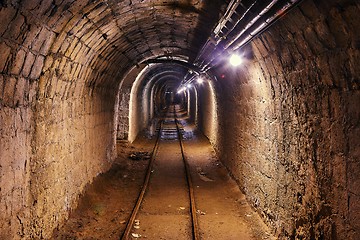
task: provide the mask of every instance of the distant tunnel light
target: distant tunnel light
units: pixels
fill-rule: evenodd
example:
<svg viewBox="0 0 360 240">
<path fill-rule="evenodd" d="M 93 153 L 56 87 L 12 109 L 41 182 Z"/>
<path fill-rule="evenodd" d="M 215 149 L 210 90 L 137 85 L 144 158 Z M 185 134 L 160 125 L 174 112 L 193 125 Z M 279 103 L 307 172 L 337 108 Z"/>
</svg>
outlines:
<svg viewBox="0 0 360 240">
<path fill-rule="evenodd" d="M 230 64 L 235 67 L 241 65 L 243 61 L 242 57 L 237 54 L 232 54 L 230 58 Z"/>
<path fill-rule="evenodd" d="M 202 84 L 204 82 L 203 78 L 199 77 L 196 79 L 196 80 L 198 84 Z"/>
</svg>

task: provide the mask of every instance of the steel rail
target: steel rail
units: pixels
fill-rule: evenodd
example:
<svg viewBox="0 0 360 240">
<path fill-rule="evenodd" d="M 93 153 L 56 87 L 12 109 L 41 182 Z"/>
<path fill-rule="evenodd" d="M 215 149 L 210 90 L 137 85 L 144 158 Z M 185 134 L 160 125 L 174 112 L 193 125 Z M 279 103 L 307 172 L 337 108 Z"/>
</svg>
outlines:
<svg viewBox="0 0 360 240">
<path fill-rule="evenodd" d="M 122 240 L 126 240 L 130 239 L 130 234 L 135 221 L 137 215 L 143 200 L 144 196 L 149 184 L 152 168 L 159 146 L 160 138 L 164 120 L 161 120 L 159 129 L 156 141 L 152 152 L 150 161 L 147 170 L 143 185 L 140 192 L 135 205 L 133 209 L 124 231 L 120 239 Z M 183 139 L 180 131 L 179 124 L 178 119 L 177 121 L 175 110 L 174 106 L 174 119 L 176 127 L 179 143 L 181 151 L 182 159 L 184 164 L 187 183 L 189 191 L 190 207 L 190 212 L 192 224 L 192 240 L 200 240 L 200 236 L 196 210 L 195 204 L 194 189 L 192 181 L 191 176 L 189 165 L 186 159 L 184 151 Z"/>
<path fill-rule="evenodd" d="M 192 228 L 193 240 L 200 240 L 200 235 L 197 217 L 195 202 L 194 189 L 190 171 L 189 165 L 187 160 L 186 159 L 184 151 L 183 139 L 180 130 L 178 121 L 176 116 L 175 109 L 175 105 L 174 108 L 174 115 L 175 123 L 178 135 L 182 158 L 184 163 L 187 182 L 189 190 L 190 206 L 190 210 L 192 222 Z"/>
<path fill-rule="evenodd" d="M 128 240 L 129 238 L 130 233 L 134 224 L 136 216 L 139 210 L 145 194 L 147 188 L 149 183 L 152 169 L 156 154 L 158 149 L 160 138 L 163 122 L 161 119 L 160 124 L 159 131 L 157 137 L 151 156 L 150 162 L 149 162 L 145 178 L 144 179 L 144 183 L 142 187 L 136 203 L 133 209 L 130 217 L 128 221 L 125 229 L 120 239 L 123 240 Z"/>
</svg>

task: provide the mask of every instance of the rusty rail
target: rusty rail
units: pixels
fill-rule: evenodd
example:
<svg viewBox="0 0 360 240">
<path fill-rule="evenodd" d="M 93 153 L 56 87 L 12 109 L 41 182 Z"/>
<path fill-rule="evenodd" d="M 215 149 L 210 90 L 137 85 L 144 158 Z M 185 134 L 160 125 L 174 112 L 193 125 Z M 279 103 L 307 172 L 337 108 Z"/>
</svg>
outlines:
<svg viewBox="0 0 360 240">
<path fill-rule="evenodd" d="M 120 239 L 123 240 L 128 240 L 133 226 L 135 221 L 136 216 L 139 210 L 145 194 L 147 188 L 149 183 L 152 169 L 156 154 L 158 149 L 161 132 L 163 123 L 163 119 L 161 122 L 160 120 L 160 125 L 159 130 L 154 147 L 152 152 L 150 161 L 147 170 L 146 175 L 144 179 L 144 183 L 141 190 L 136 203 L 133 209 L 130 217 L 128 221 L 125 229 Z"/>
<path fill-rule="evenodd" d="M 185 171 L 189 190 L 190 206 L 190 210 L 192 222 L 192 230 L 193 240 L 200 240 L 200 235 L 197 217 L 194 192 L 193 182 L 192 181 L 191 174 L 188 162 L 185 157 L 183 141 L 182 135 L 180 131 L 178 120 L 177 121 L 175 110 L 175 106 L 174 108 L 174 117 L 177 130 L 182 157 L 185 167 Z"/>
<path fill-rule="evenodd" d="M 128 240 L 137 215 L 139 210 L 149 183 L 152 169 L 156 154 L 159 147 L 160 138 L 164 120 L 161 120 L 159 129 L 156 141 L 152 152 L 150 161 L 147 169 L 145 178 L 144 179 L 144 183 L 142 187 L 135 205 L 133 209 L 130 217 L 128 221 L 125 229 L 120 239 L 123 240 Z M 189 166 L 185 156 L 184 150 L 183 139 L 180 130 L 178 121 L 176 117 L 175 108 L 174 106 L 174 118 L 178 137 L 181 151 L 181 153 L 185 168 L 185 173 L 189 190 L 190 206 L 190 212 L 192 223 L 192 240 L 200 240 L 200 236 L 198 223 L 197 219 L 195 203 L 194 190 Z"/>
</svg>

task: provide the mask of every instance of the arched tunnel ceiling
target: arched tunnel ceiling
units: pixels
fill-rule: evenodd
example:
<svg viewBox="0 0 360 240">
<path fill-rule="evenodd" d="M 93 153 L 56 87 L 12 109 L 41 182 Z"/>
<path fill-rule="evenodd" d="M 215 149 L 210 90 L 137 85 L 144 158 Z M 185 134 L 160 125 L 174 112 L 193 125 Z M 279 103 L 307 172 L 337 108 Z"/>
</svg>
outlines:
<svg viewBox="0 0 360 240">
<path fill-rule="evenodd" d="M 188 71 L 188 69 L 184 66 L 179 64 L 171 63 L 160 63 L 156 64 L 150 64 L 148 67 L 147 71 L 142 74 L 144 75 L 140 77 L 143 79 L 143 85 L 153 86 L 156 85 L 166 85 L 175 90 L 181 83 L 186 75 Z"/>
<path fill-rule="evenodd" d="M 91 0 L 65 0 L 61 1 L 38 0 L 20 2 L 22 11 L 32 13 L 32 17 L 37 18 L 58 34 L 53 48 L 54 52 L 60 51 L 66 55 L 66 48 L 63 44 L 74 45 L 86 45 L 90 50 L 85 53 L 78 52 L 78 54 L 85 54 L 91 67 L 101 73 L 105 73 L 114 76 L 121 76 L 126 70 L 144 60 L 160 56 L 179 56 L 190 61 L 195 59 L 200 49 L 210 34 L 212 28 L 220 17 L 219 12 L 226 7 L 226 0 L 184 0 L 180 1 L 140 0 L 107 0 L 103 1 Z M 99 78 L 107 78 L 103 76 Z"/>
<path fill-rule="evenodd" d="M 207 70 L 210 62 L 225 50 L 224 46 L 234 43 L 238 46 L 237 41 L 253 36 L 253 29 L 260 29 L 263 25 L 263 19 L 268 25 L 277 13 L 283 13 L 284 7 L 298 1 L 272 0 L 261 1 L 251 0 L 170 0 L 166 1 L 154 0 L 25 0 L 20 1 L 4 0 L 0 4 L 4 22 L 0 32 L 7 32 L 3 36 L 7 41 L 11 41 L 15 48 L 27 48 L 35 55 L 40 55 L 36 60 L 36 70 L 30 77 L 37 78 L 42 75 L 46 82 L 43 86 L 50 86 L 53 78 L 60 79 L 68 84 L 55 90 L 43 90 L 44 92 L 58 91 L 55 95 L 63 96 L 77 94 L 65 92 L 75 88 L 83 90 L 85 85 L 92 89 L 98 86 L 105 86 L 111 91 L 118 86 L 119 82 L 129 69 L 147 60 L 162 58 L 171 60 L 180 59 L 200 69 Z M 245 29 L 252 34 L 239 38 L 238 32 Z"/>
</svg>

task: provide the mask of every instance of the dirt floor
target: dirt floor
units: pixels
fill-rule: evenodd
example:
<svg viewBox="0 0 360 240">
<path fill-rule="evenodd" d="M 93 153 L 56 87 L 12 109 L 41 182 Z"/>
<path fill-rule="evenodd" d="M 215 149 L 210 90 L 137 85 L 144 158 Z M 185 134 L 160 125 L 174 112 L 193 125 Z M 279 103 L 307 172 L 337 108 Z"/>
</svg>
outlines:
<svg viewBox="0 0 360 240">
<path fill-rule="evenodd" d="M 124 229 L 141 187 L 147 165 L 149 161 L 146 152 L 151 152 L 154 141 L 143 137 L 131 144 L 123 142 L 118 142 L 118 157 L 111 170 L 95 179 L 81 198 L 78 208 L 72 212 L 70 217 L 63 227 L 54 232 L 54 239 L 119 239 Z M 218 160 L 211 146 L 206 138 L 200 134 L 195 134 L 192 128 L 188 126 L 185 130 L 186 139 L 184 143 L 185 153 L 188 159 L 195 188 L 196 207 L 198 214 L 201 239 L 273 239 L 268 230 L 259 217 L 250 207 L 234 181 L 230 178 L 226 170 Z M 188 194 L 184 168 L 181 158 L 179 143 L 174 140 L 161 140 L 150 181 L 150 185 L 137 218 L 137 227 L 133 229 L 132 238 L 161 239 L 191 239 L 191 231 Z"/>
</svg>

